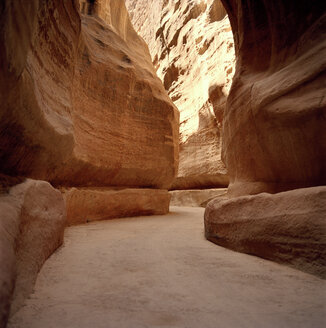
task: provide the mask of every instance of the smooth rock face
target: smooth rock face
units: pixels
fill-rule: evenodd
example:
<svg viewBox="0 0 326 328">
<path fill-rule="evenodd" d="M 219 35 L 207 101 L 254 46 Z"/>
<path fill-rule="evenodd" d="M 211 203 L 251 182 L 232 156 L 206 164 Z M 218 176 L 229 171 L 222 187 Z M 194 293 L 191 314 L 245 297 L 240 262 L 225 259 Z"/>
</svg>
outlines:
<svg viewBox="0 0 326 328">
<path fill-rule="evenodd" d="M 67 217 L 68 225 L 86 223 L 91 221 L 142 215 L 158 215 L 167 214 L 169 211 L 170 196 L 167 190 L 143 189 L 132 189 L 112 190 L 104 188 L 101 189 L 89 188 L 78 189 L 76 188 L 63 191 L 67 209 Z"/>
<path fill-rule="evenodd" d="M 233 39 L 230 24 L 220 0 L 195 1 L 181 0 L 171 0 L 167 1 L 159 0 L 126 0 L 126 4 L 131 16 L 132 22 L 136 30 L 148 44 L 157 73 L 163 82 L 166 89 L 180 112 L 180 161 L 178 174 L 172 188 L 178 189 L 202 188 L 228 185 L 228 179 L 225 167 L 221 160 L 221 133 L 225 104 L 234 71 L 234 58 Z"/>
<path fill-rule="evenodd" d="M 27 176 L 49 181 L 57 185 L 75 186 L 80 185 L 110 185 L 167 188 L 171 183 L 177 170 L 178 144 L 178 113 L 155 73 L 147 47 L 132 27 L 123 1 L 102 1 L 98 14 L 101 18 L 86 16 L 80 17 L 78 1 L 31 1 L 27 7 L 21 2 L 7 0 L 5 9 L 1 10 L 0 57 L 1 72 L 0 83 L 0 97 L 2 104 L 0 114 L 0 172 L 13 176 Z"/>
<path fill-rule="evenodd" d="M 221 188 L 217 189 L 208 189 L 186 190 L 178 190 L 168 191 L 171 196 L 171 200 L 170 205 L 173 206 L 181 206 L 202 207 L 206 207 L 207 203 L 213 199 L 217 197 L 221 197 L 225 196 L 227 192 L 227 188 Z"/>
<path fill-rule="evenodd" d="M 257 195 L 242 196 L 229 199 L 217 198 L 208 203 L 205 212 L 205 230 L 206 238 L 219 245 L 238 251 L 255 255 L 284 264 L 289 265 L 301 270 L 326 278 L 326 187 L 313 187 L 273 194 L 262 193 Z"/>
<path fill-rule="evenodd" d="M 224 117 L 223 142 L 223 154 L 230 178 L 229 193 L 233 195 L 255 194 L 263 191 L 272 192 L 326 184 L 326 72 L 326 1 L 320 1 L 262 1 L 250 1 L 222 0 L 228 13 L 234 34 L 237 66 Z"/>
<path fill-rule="evenodd" d="M 12 299 L 11 313 L 15 313 L 23 303 L 26 298 L 31 292 L 35 282 L 38 272 L 45 261 L 55 250 L 58 246 L 62 244 L 64 227 L 66 223 L 66 216 L 63 198 L 60 192 L 52 187 L 49 183 L 42 181 L 27 180 L 27 181 L 11 188 L 7 192 L 3 192 L 0 196 L 0 211 L 1 215 L 0 228 L 0 327 L 4 327 L 9 313 L 10 303 Z"/>
<path fill-rule="evenodd" d="M 74 145 L 73 126 L 71 118 L 71 114 L 73 107 L 71 96 L 77 46 L 80 33 L 80 19 L 75 1 L 30 1 L 28 7 L 21 1 L 6 0 L 5 9 L 1 11 L 0 54 L 1 73 L 0 78 L 0 97 L 2 104 L 0 112 L 0 171 L 12 176 L 20 175 L 38 178 L 44 180 L 51 180 L 63 171 L 64 165 L 73 151 Z"/>
</svg>

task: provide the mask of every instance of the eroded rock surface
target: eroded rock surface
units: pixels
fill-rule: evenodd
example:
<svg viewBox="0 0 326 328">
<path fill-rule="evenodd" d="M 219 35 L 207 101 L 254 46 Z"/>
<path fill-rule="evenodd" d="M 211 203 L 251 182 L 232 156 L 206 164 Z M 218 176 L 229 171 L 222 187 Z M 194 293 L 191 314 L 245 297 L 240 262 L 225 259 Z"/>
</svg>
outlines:
<svg viewBox="0 0 326 328">
<path fill-rule="evenodd" d="M 96 9 L 87 11 L 93 16 L 79 14 L 79 1 L 22 1 L 6 0 L 0 4 L 0 176 L 8 176 L 13 185 L 25 177 L 49 181 L 54 185 L 67 187 L 78 186 L 126 186 L 142 188 L 168 188 L 174 179 L 178 163 L 178 112 L 156 74 L 146 45 L 133 29 L 123 0 L 115 1 L 107 0 L 99 1 Z M 1 188 L 0 211 L 1 216 L 0 227 L 0 317 L 1 325 L 5 324 L 8 314 L 11 296 L 15 285 L 12 308 L 14 313 L 32 289 L 36 275 L 44 261 L 61 244 L 65 217 L 65 210 L 62 195 L 48 183 L 29 181 L 11 188 Z M 169 199 L 168 191 L 158 191 L 152 199 L 154 193 L 130 191 L 137 199 L 132 201 L 128 212 L 125 207 L 111 209 L 110 215 L 119 216 L 167 212 Z M 98 199 L 96 213 L 104 210 Z M 108 209 L 101 214 L 109 216 Z M 159 192 L 166 196 L 158 197 Z"/>
<path fill-rule="evenodd" d="M 230 178 L 229 193 L 235 195 L 253 194 L 265 191 L 272 192 L 326 184 L 326 63 L 326 2 L 298 1 L 249 1 L 223 0 L 230 19 L 234 35 L 237 66 L 224 117 L 223 146 L 223 154 Z"/>
<path fill-rule="evenodd" d="M 7 0 L 4 8 L 1 12 L 0 55 L 1 62 L 0 93 L 2 104 L 0 115 L 0 171 L 6 174 L 27 176 L 49 181 L 57 185 L 98 185 L 115 185 L 166 188 L 171 184 L 177 169 L 178 145 L 178 112 L 166 93 L 162 84 L 156 76 L 146 45 L 133 29 L 123 1 L 103 1 L 98 16 L 80 16 L 78 1 L 31 1 L 27 9 L 21 2 Z"/>
<path fill-rule="evenodd" d="M 275 194 L 262 193 L 257 195 L 242 196 L 229 199 L 217 198 L 208 203 L 205 212 L 205 228 L 206 238 L 219 245 L 238 251 L 255 255 L 284 264 L 289 265 L 301 270 L 326 278 L 326 186 L 299 189 Z"/>
<path fill-rule="evenodd" d="M 201 188 L 217 186 L 226 186 L 228 182 L 227 172 L 221 160 L 221 133 L 223 116 L 226 100 L 232 80 L 234 61 L 233 39 L 229 21 L 220 0 L 197 1 L 180 0 L 176 1 L 150 0 L 126 0 L 126 4 L 131 16 L 132 23 L 137 31 L 148 44 L 157 72 L 170 96 L 180 111 L 180 160 L 178 176 L 173 185 L 175 189 Z"/>
<path fill-rule="evenodd" d="M 0 272 L 0 327 L 4 327 L 9 313 L 10 303 L 13 298 L 13 302 L 10 313 L 14 313 L 22 304 L 24 300 L 31 292 L 35 282 L 37 274 L 45 261 L 61 244 L 63 240 L 63 233 L 66 222 L 66 213 L 63 198 L 60 192 L 52 187 L 49 183 L 43 181 L 27 180 L 27 181 L 10 188 L 0 194 Z"/>
<path fill-rule="evenodd" d="M 125 217 L 145 215 L 158 215 L 167 214 L 169 211 L 170 196 L 167 190 L 143 189 L 132 189 L 112 190 L 105 188 L 100 189 L 88 188 L 81 189 L 73 188 L 64 191 L 64 196 L 67 208 L 67 220 L 69 225 L 85 223 L 97 220 L 102 220 L 120 217 Z"/>
<path fill-rule="evenodd" d="M 326 37 L 326 3 L 306 1 L 252 1 L 222 0 L 230 19 L 234 35 L 237 64 L 232 86 L 229 94 L 225 111 L 222 137 L 223 145 L 222 155 L 230 177 L 228 192 L 229 199 L 211 201 L 206 208 L 205 221 L 206 237 L 213 242 L 233 249 L 291 265 L 302 270 L 324 277 L 326 261 L 325 246 L 326 217 L 325 198 L 325 187 L 301 189 L 297 188 L 325 185 L 326 151 Z M 255 196 L 243 196 L 249 194 L 259 194 Z M 277 193 L 272 195 L 260 192 Z M 279 192 L 294 189 L 287 192 Z"/>
</svg>

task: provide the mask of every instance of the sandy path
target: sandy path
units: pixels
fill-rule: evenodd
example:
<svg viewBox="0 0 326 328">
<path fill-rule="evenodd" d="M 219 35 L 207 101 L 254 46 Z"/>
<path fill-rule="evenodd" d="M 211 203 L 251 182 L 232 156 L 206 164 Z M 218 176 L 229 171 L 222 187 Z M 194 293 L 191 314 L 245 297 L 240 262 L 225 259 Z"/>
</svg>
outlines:
<svg viewBox="0 0 326 328">
<path fill-rule="evenodd" d="M 325 310 L 325 282 L 313 276 L 268 261 L 223 249 L 205 240 L 203 233 L 203 208 L 172 208 L 172 213 L 166 216 L 140 217 L 99 222 L 67 228 L 65 235 L 65 244 L 45 264 L 38 278 L 34 293 L 23 308 L 12 317 L 9 327 L 41 328 L 119 328 L 158 327 L 213 328 L 244 327 L 275 328 L 326 327 Z"/>
</svg>

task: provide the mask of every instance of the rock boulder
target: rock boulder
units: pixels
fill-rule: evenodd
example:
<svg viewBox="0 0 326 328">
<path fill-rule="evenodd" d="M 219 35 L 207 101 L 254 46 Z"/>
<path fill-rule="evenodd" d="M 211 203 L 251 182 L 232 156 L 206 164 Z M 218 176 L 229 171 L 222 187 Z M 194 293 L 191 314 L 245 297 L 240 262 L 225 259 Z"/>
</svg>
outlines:
<svg viewBox="0 0 326 328">
<path fill-rule="evenodd" d="M 311 187 L 273 194 L 262 193 L 257 195 L 242 196 L 230 199 L 217 198 L 208 203 L 205 212 L 205 233 L 207 239 L 219 245 L 238 251 L 258 256 L 297 268 L 321 277 L 326 278 L 326 187 Z"/>
<path fill-rule="evenodd" d="M 49 183 L 42 181 L 28 180 L 20 184 L 14 186 L 2 191 L 0 195 L 0 299 L 0 327 L 4 327 L 9 314 L 10 304 L 12 299 L 11 313 L 13 313 L 22 305 L 24 300 L 31 292 L 35 282 L 37 274 L 43 264 L 46 260 L 61 244 L 63 240 L 63 233 L 66 222 L 66 213 L 63 198 L 60 192 L 52 187 Z"/>
<path fill-rule="evenodd" d="M 158 215 L 167 214 L 169 211 L 170 196 L 167 190 L 144 189 L 127 189 L 115 190 L 104 188 L 72 188 L 64 191 L 64 196 L 67 209 L 67 220 L 69 225 L 85 223 L 97 220 L 102 220 L 116 218 L 146 215 Z"/>
</svg>

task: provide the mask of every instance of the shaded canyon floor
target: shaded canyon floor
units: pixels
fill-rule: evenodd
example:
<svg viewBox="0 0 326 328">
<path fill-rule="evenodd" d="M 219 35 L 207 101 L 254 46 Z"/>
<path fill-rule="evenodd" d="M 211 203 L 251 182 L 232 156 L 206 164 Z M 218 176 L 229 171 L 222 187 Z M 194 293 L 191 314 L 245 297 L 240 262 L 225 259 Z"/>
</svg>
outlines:
<svg viewBox="0 0 326 328">
<path fill-rule="evenodd" d="M 66 228 L 64 245 L 47 261 L 39 274 L 34 293 L 27 301 L 25 306 L 12 316 L 8 327 L 53 328 L 93 327 L 100 328 L 177 327 L 197 328 L 240 327 L 296 327 L 323 327 L 325 323 L 325 281 L 311 275 L 255 257 L 234 252 L 217 246 L 205 240 L 203 220 L 204 208 L 171 207 L 171 214 L 163 216 L 142 217 L 110 220 Z"/>
</svg>

